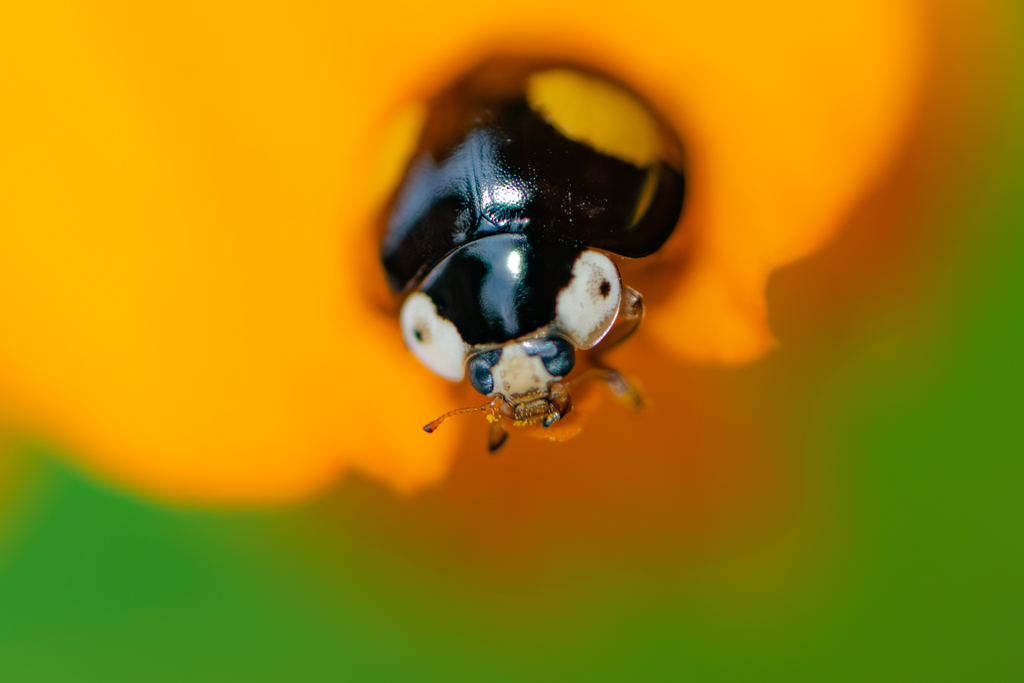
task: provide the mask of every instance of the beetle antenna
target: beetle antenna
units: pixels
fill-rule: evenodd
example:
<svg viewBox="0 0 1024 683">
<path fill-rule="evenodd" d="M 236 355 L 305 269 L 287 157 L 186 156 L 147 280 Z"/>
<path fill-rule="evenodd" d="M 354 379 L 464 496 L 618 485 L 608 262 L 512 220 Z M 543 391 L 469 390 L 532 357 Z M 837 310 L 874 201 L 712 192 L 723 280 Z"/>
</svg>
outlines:
<svg viewBox="0 0 1024 683">
<path fill-rule="evenodd" d="M 498 397 L 485 405 L 474 407 L 467 407 L 456 409 L 442 415 L 426 425 L 422 428 L 428 433 L 433 433 L 442 424 L 450 418 L 465 413 L 483 411 L 490 411 L 492 415 L 496 412 Z"/>
</svg>

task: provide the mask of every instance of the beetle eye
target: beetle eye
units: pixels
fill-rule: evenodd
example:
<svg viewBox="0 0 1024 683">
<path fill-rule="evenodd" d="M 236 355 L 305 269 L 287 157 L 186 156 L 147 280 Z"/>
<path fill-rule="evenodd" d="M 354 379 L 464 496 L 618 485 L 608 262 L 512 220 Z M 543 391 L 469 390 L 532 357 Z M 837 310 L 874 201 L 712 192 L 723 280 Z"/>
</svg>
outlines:
<svg viewBox="0 0 1024 683">
<path fill-rule="evenodd" d="M 540 339 L 528 340 L 521 343 L 528 356 L 539 356 L 548 372 L 554 377 L 559 378 L 564 377 L 571 371 L 575 364 L 575 347 L 571 342 L 560 337 L 545 337 Z"/>
<path fill-rule="evenodd" d="M 618 314 L 621 296 L 621 279 L 615 264 L 602 252 L 587 250 L 577 257 L 572 269 L 572 278 L 569 283 L 557 296 L 555 320 L 560 330 L 579 348 L 588 349 L 598 344 L 611 327 Z"/>
<path fill-rule="evenodd" d="M 501 350 L 494 350 L 473 356 L 467 363 L 467 370 L 471 385 L 480 393 L 484 395 L 488 395 L 493 391 L 494 381 L 492 374 L 492 368 L 498 361 L 501 354 Z"/>
<path fill-rule="evenodd" d="M 415 292 L 408 297 L 403 305 L 400 315 L 400 321 L 404 342 L 422 364 L 439 376 L 452 381 L 460 381 L 466 375 L 463 363 L 467 347 L 453 323 L 439 316 L 432 300 L 423 292 Z"/>
</svg>

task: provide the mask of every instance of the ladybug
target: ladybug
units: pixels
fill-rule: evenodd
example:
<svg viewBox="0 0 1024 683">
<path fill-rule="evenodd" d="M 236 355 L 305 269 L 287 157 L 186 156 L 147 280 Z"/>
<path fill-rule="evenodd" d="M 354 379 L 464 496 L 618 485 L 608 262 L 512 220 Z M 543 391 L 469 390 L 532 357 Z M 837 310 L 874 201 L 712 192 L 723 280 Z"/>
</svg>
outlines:
<svg viewBox="0 0 1024 683">
<path fill-rule="evenodd" d="M 452 415 L 482 409 L 490 420 L 489 448 L 494 453 L 508 438 L 501 419 L 510 419 L 517 426 L 554 424 L 571 410 L 570 387 L 586 379 L 601 378 L 618 394 L 641 401 L 620 373 L 602 364 L 600 355 L 638 329 L 644 310 L 641 294 L 622 282 L 617 261 L 647 257 L 664 245 L 679 223 L 686 187 L 677 137 L 643 100 L 619 83 L 595 71 L 577 66 L 506 58 L 487 61 L 433 97 L 416 146 L 385 217 L 379 254 L 389 288 L 402 301 L 399 316 L 403 341 L 424 367 L 452 382 L 465 380 L 492 401 L 482 406 L 452 410 L 424 427 L 430 433 Z M 580 351 L 589 354 L 589 370 L 568 381 Z"/>
</svg>

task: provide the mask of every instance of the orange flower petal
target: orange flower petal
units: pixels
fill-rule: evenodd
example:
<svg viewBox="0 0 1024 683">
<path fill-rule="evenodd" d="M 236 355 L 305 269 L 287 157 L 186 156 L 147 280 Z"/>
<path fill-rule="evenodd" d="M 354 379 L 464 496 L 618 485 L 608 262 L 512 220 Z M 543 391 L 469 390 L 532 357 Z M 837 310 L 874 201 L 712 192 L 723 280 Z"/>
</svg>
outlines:
<svg viewBox="0 0 1024 683">
<path fill-rule="evenodd" d="M 721 55 L 716 60 L 678 58 L 680 64 L 695 65 L 679 71 L 674 92 L 685 93 L 684 109 L 691 156 L 692 201 L 687 224 L 696 234 L 688 270 L 669 302 L 650 312 L 649 323 L 664 344 L 693 361 L 742 362 L 759 356 L 772 343 L 766 320 L 764 289 L 770 271 L 816 250 L 837 230 L 854 204 L 875 184 L 895 155 L 919 93 L 924 47 L 921 19 L 909 4 L 880 1 L 852 3 L 762 3 L 722 20 L 718 30 L 704 26 Z M 700 50 L 685 40 L 680 52 Z"/>
<path fill-rule="evenodd" d="M 15 27 L 22 64 L 33 63 L 37 72 L 15 78 L 23 107 L 7 119 L 16 163 L 7 167 L 0 250 L 0 380 L 4 409 L 60 439 L 97 472 L 159 496 L 197 500 L 239 502 L 295 499 L 329 484 L 346 468 L 360 468 L 401 488 L 418 487 L 441 476 L 458 435 L 456 427 L 427 439 L 420 427 L 450 406 L 434 382 L 403 349 L 397 329 L 365 305 L 348 235 L 367 229 L 348 186 L 359 167 L 352 146 L 369 122 L 350 116 L 350 93 L 337 82 L 339 64 L 317 61 L 285 10 L 246 13 L 248 29 L 241 37 L 233 28 L 235 16 L 220 8 L 221 16 L 170 8 L 114 28 L 95 16 L 24 17 L 47 26 Z"/>
<path fill-rule="evenodd" d="M 354 10 L 341 4 L 176 3 L 165 8 L 121 1 L 49 8 L 43 3 L 10 8 L 0 30 L 0 67 L 7 94 L 0 228 L 0 408 L 8 417 L 57 438 L 95 472 L 154 495 L 181 500 L 236 503 L 292 500 L 323 488 L 348 469 L 359 469 L 405 490 L 442 477 L 463 429 L 454 424 L 427 438 L 420 426 L 453 406 L 450 393 L 402 349 L 396 325 L 363 296 L 366 278 L 375 277 L 366 138 L 407 96 L 426 93 L 479 54 L 499 29 L 506 45 L 587 59 L 635 84 L 676 119 L 693 155 L 693 216 L 702 217 L 694 270 L 665 308 L 650 315 L 651 326 L 672 347 L 696 357 L 745 358 L 764 346 L 762 289 L 767 270 L 818 245 L 882 164 L 899 131 L 920 43 L 914 17 L 880 0 L 857 3 L 840 13 L 811 2 L 649 8 L 631 15 L 616 4 L 519 2 L 514 15 L 496 20 L 468 2 L 449 2 L 442 13 L 423 3 L 390 3 Z"/>
</svg>

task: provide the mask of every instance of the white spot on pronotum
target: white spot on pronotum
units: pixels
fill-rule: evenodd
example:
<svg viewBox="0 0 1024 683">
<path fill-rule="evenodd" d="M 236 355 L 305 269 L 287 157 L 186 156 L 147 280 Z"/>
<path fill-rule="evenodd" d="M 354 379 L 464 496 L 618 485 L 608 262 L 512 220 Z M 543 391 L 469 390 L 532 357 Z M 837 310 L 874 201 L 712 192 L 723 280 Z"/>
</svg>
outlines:
<svg viewBox="0 0 1024 683">
<path fill-rule="evenodd" d="M 578 347 L 584 349 L 591 348 L 601 341 L 613 324 L 618 314 L 622 290 L 620 275 L 614 263 L 605 254 L 590 250 L 582 253 L 574 262 L 571 282 L 557 295 L 555 324 Z"/>
<path fill-rule="evenodd" d="M 453 323 L 439 316 L 431 298 L 422 292 L 415 292 L 407 298 L 401 310 L 400 321 L 403 338 L 407 346 L 421 363 L 436 374 L 451 381 L 461 381 L 465 375 L 464 359 L 468 348 Z"/>
</svg>

